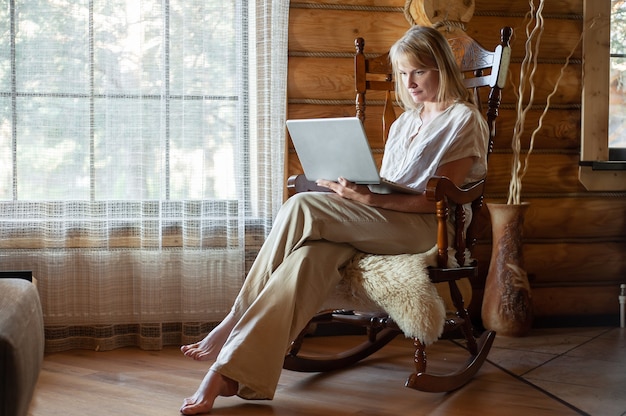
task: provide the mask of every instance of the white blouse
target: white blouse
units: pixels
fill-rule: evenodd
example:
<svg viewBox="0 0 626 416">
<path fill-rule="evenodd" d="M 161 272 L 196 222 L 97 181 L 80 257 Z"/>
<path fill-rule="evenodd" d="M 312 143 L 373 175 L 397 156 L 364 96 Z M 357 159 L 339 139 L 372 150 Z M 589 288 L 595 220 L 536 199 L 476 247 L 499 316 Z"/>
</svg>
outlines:
<svg viewBox="0 0 626 416">
<path fill-rule="evenodd" d="M 428 179 L 433 176 L 440 165 L 468 157 L 474 157 L 475 161 L 465 181 L 466 184 L 486 177 L 487 167 L 488 128 L 486 121 L 475 106 L 464 103 L 455 103 L 438 115 L 427 125 L 423 129 L 420 115 L 422 107 L 404 112 L 391 126 L 383 157 L 380 175 L 384 178 L 420 190 L 425 190 Z"/>
</svg>

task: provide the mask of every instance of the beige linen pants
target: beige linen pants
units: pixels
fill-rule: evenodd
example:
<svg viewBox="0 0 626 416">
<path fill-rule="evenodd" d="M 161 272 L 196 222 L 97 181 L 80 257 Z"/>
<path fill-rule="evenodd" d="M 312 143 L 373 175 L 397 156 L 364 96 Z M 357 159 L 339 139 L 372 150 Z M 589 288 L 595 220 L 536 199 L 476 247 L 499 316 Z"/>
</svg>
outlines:
<svg viewBox="0 0 626 416">
<path fill-rule="evenodd" d="M 418 253 L 426 251 L 436 245 L 436 219 L 434 214 L 411 214 L 375 208 L 348 200 L 331 193 L 302 193 L 290 198 L 281 208 L 275 220 L 275 224 L 257 257 L 234 304 L 232 312 L 238 321 L 211 369 L 240 383 L 238 396 L 249 399 L 272 399 L 281 373 L 285 354 L 290 343 L 319 309 L 341 278 L 341 267 L 359 251 L 380 254 Z"/>
</svg>

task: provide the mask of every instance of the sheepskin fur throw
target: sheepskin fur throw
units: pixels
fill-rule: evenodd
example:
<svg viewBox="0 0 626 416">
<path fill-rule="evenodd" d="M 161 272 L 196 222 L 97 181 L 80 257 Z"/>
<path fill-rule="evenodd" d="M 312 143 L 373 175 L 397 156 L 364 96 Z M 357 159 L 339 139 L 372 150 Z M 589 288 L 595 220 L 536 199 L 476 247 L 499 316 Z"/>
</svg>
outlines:
<svg viewBox="0 0 626 416">
<path fill-rule="evenodd" d="M 325 304 L 325 308 L 348 308 L 357 310 L 380 311 L 390 315 L 407 337 L 416 337 L 426 345 L 433 343 L 441 336 L 447 312 L 453 310 L 447 284 L 433 284 L 428 277 L 427 267 L 436 266 L 437 246 L 425 253 L 417 254 L 383 255 L 357 254 L 345 268 L 342 279 L 332 297 Z M 461 279 L 467 282 L 458 282 L 467 305 L 472 289 L 468 279 Z M 451 263 L 455 263 L 454 256 L 450 255 Z"/>
</svg>

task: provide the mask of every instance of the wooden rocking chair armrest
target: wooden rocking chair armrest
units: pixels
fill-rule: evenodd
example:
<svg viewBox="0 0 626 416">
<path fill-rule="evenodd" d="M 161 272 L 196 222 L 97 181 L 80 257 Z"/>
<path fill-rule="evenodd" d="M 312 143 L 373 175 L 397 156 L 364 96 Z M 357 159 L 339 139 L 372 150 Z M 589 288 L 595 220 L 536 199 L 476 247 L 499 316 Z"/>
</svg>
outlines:
<svg viewBox="0 0 626 416">
<path fill-rule="evenodd" d="M 307 179 L 304 174 L 297 174 L 289 177 L 287 181 L 287 187 L 288 195 L 291 196 L 295 195 L 297 193 L 312 191 L 325 192 L 329 192 L 328 188 L 318 186 L 316 183 Z"/>
<path fill-rule="evenodd" d="M 473 183 L 463 188 L 457 187 L 449 178 L 436 176 L 429 179 L 426 189 L 426 196 L 428 200 L 438 202 L 448 201 L 458 205 L 470 203 L 480 198 L 483 194 L 485 182 L 484 179 Z"/>
<path fill-rule="evenodd" d="M 426 191 L 426 195 L 427 199 L 437 202 L 447 200 L 456 204 L 463 204 L 470 203 L 478 198 L 482 195 L 484 187 L 484 180 L 476 182 L 465 188 L 458 188 L 448 177 L 433 177 L 428 180 Z M 328 188 L 318 186 L 316 183 L 307 179 L 304 174 L 297 174 L 289 177 L 287 181 L 287 190 L 290 197 L 297 193 L 311 191 L 329 192 Z"/>
</svg>

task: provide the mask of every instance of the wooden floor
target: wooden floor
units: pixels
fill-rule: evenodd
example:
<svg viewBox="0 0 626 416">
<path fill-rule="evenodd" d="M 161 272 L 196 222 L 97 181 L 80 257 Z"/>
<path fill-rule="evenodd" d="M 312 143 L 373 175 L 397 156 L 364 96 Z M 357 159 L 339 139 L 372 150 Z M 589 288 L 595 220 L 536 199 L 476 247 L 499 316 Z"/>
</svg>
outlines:
<svg viewBox="0 0 626 416">
<path fill-rule="evenodd" d="M 497 365 L 487 362 L 472 382 L 456 392 L 445 394 L 424 393 L 405 388 L 403 384 L 412 366 L 412 346 L 408 339 L 396 339 L 388 346 L 363 362 L 349 369 L 327 374 L 308 374 L 283 371 L 274 401 L 245 401 L 237 397 L 218 398 L 211 414 L 228 415 L 282 415 L 286 416 L 309 415 L 444 415 L 448 416 L 495 415 L 575 415 L 584 413 Z M 171 347 L 157 352 L 149 352 L 131 348 L 105 352 L 78 350 L 46 355 L 29 414 L 33 416 L 160 415 L 177 415 L 183 398 L 193 393 L 209 365 L 184 358 L 176 348 Z M 431 350 L 429 355 L 431 366 L 437 362 L 441 371 L 451 368 L 463 356 L 460 347 L 451 341 L 439 341 Z M 334 342 L 349 343 L 351 337 L 331 337 Z M 325 338 L 314 338 L 318 342 L 328 345 Z"/>
</svg>

